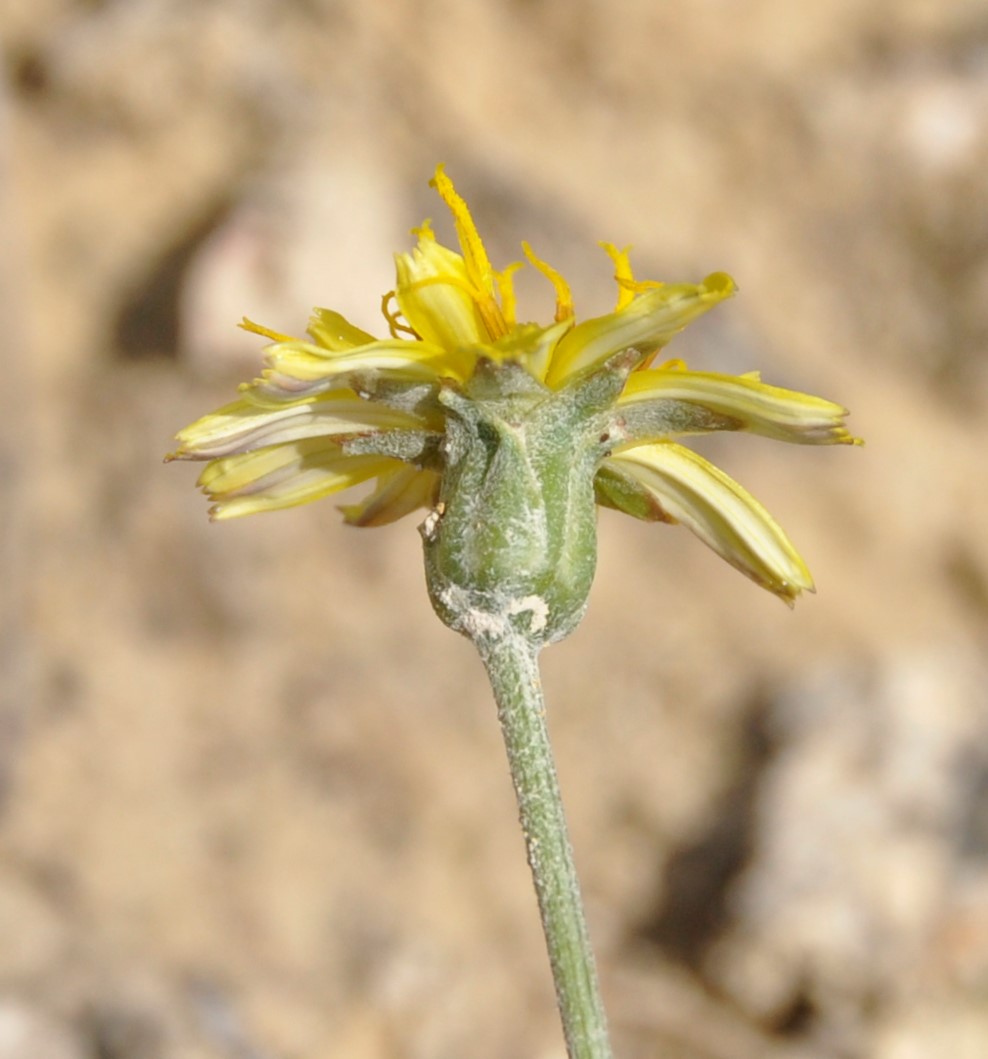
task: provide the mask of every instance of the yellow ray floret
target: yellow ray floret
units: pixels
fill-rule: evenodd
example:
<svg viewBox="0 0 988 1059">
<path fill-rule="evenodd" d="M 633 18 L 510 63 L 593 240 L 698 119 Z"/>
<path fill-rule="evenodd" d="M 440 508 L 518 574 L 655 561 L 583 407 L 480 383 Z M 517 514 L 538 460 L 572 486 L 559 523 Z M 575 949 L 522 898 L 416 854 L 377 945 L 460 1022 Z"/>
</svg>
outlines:
<svg viewBox="0 0 988 1059">
<path fill-rule="evenodd" d="M 669 284 L 647 291 L 636 297 L 625 307 L 609 315 L 588 320 L 574 327 L 560 343 L 547 376 L 548 385 L 555 387 L 564 384 L 568 379 L 599 366 L 615 353 L 633 348 L 639 351 L 644 361 L 667 343 L 690 322 L 733 294 L 736 288 L 733 279 L 724 273 L 713 273 L 700 284 Z"/>
<path fill-rule="evenodd" d="M 212 460 L 203 471 L 197 483 L 215 503 L 209 514 L 216 520 L 299 505 L 348 488 L 390 470 L 398 464 L 395 460 L 377 456 L 351 456 L 344 454 L 338 446 L 324 438 L 308 438 L 288 444 L 281 444 Z"/>
<path fill-rule="evenodd" d="M 788 442 L 807 444 L 860 443 L 845 427 L 846 408 L 825 399 L 761 383 L 756 377 L 686 370 L 682 362 L 672 362 L 660 368 L 635 372 L 629 377 L 618 403 L 620 407 L 629 409 L 655 402 L 681 402 L 700 405 L 735 423 L 733 428 Z"/>
<path fill-rule="evenodd" d="M 692 451 L 678 444 L 666 443 L 632 446 L 619 452 L 606 463 L 609 470 L 629 477 L 652 498 L 666 520 L 684 524 L 719 555 L 747 576 L 791 604 L 803 590 L 813 591 L 812 578 L 803 560 L 782 530 L 762 505 L 727 475 Z"/>
</svg>

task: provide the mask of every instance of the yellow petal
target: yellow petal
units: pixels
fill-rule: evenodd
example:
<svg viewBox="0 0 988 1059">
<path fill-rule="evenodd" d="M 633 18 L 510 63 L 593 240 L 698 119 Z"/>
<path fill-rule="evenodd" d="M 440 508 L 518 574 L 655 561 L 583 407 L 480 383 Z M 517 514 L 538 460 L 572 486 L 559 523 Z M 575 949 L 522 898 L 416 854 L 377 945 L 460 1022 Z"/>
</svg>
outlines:
<svg viewBox="0 0 988 1059">
<path fill-rule="evenodd" d="M 434 240 L 420 238 L 418 246 L 409 253 L 396 254 L 396 300 L 406 321 L 424 341 L 451 350 L 488 342 L 492 337 L 479 310 L 476 295 L 462 257 Z"/>
<path fill-rule="evenodd" d="M 375 527 L 391 523 L 416 510 L 433 506 L 438 493 L 439 477 L 437 473 L 405 465 L 380 476 L 375 490 L 358 504 L 340 506 L 346 523 L 361 527 Z"/>
<path fill-rule="evenodd" d="M 445 377 L 461 381 L 468 377 L 475 362 L 476 356 L 464 351 L 449 351 L 436 344 L 398 339 L 386 339 L 358 347 L 347 353 L 330 353 L 316 344 L 300 342 L 284 343 L 269 347 L 266 356 L 268 370 L 259 390 L 272 396 L 285 395 L 291 398 L 310 396 L 346 384 L 348 375 L 373 372 L 397 379 L 436 381 Z"/>
<path fill-rule="evenodd" d="M 346 352 L 356 347 L 370 344 L 375 341 L 375 337 L 352 324 L 341 314 L 330 309 L 315 308 L 307 329 L 309 335 L 315 340 L 316 344 L 334 352 Z"/>
<path fill-rule="evenodd" d="M 307 437 L 330 437 L 374 432 L 391 429 L 421 429 L 426 425 L 419 418 L 360 398 L 350 390 L 343 389 L 292 402 L 260 403 L 254 396 L 242 398 L 193 423 L 176 436 L 181 445 L 173 458 L 213 458 L 271 445 L 297 441 Z"/>
<path fill-rule="evenodd" d="M 736 288 L 732 279 L 724 273 L 713 273 L 700 284 L 670 284 L 646 291 L 617 312 L 588 320 L 576 326 L 557 347 L 547 377 L 547 384 L 557 389 L 573 376 L 601 364 L 614 354 L 630 348 L 638 349 L 644 358 L 659 349 L 691 321 L 734 293 Z"/>
<path fill-rule="evenodd" d="M 573 321 L 570 317 L 548 327 L 542 327 L 535 324 L 524 324 L 515 326 L 509 335 L 494 345 L 483 349 L 484 354 L 499 362 L 512 361 L 518 362 L 538 381 L 543 382 L 554 351 L 559 341 L 573 327 Z"/>
<path fill-rule="evenodd" d="M 333 441 L 322 438 L 309 439 L 278 445 L 213 460 L 202 471 L 198 484 L 215 504 L 209 513 L 213 519 L 224 519 L 302 504 L 344 489 L 386 472 L 398 461 L 380 456 L 345 456 Z"/>
<path fill-rule="evenodd" d="M 812 578 L 803 560 L 782 530 L 763 506 L 727 475 L 692 451 L 674 443 L 665 442 L 627 447 L 606 460 L 604 465 L 610 472 L 626 476 L 645 490 L 668 519 L 682 523 L 735 568 L 791 605 L 803 590 L 813 591 Z"/>
<path fill-rule="evenodd" d="M 739 376 L 662 367 L 632 373 L 618 402 L 619 407 L 629 409 L 651 402 L 681 401 L 707 409 L 733 422 L 735 426 L 721 425 L 715 429 L 737 429 L 788 442 L 807 444 L 848 444 L 859 443 L 844 427 L 845 409 L 829 400 L 761 383 L 756 374 Z"/>
</svg>

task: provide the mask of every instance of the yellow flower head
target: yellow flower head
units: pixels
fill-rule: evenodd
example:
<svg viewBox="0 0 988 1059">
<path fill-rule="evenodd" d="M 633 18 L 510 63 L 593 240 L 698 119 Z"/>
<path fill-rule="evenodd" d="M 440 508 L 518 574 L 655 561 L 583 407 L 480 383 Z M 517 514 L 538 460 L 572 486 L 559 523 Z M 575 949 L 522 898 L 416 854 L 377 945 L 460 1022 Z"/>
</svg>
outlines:
<svg viewBox="0 0 988 1059">
<path fill-rule="evenodd" d="M 603 244 L 613 263 L 619 293 L 613 313 L 577 322 L 567 281 L 523 243 L 526 260 L 553 285 L 556 303 L 553 321 L 545 326 L 516 320 L 513 280 L 518 264 L 494 271 L 467 206 L 440 165 L 431 183 L 453 216 L 460 252 L 439 244 L 428 221 L 415 231 L 418 246 L 396 256 L 396 287 L 382 301 L 389 336 L 377 339 L 329 309 L 316 309 L 304 340 L 274 332 L 244 319 L 242 326 L 271 340 L 262 377 L 242 387 L 241 398 L 181 430 L 174 459 L 208 460 L 198 483 L 212 501 L 211 518 L 223 519 L 302 504 L 373 479 L 370 495 L 342 509 L 346 522 L 360 526 L 383 525 L 422 507 L 441 517 L 444 475 L 449 465 L 449 422 L 459 399 L 481 400 L 494 376 L 511 379 L 527 409 L 572 391 L 605 372 L 621 374 L 614 397 L 592 413 L 601 443 L 591 471 L 597 502 L 644 519 L 683 523 L 735 567 L 788 602 L 813 585 L 802 558 L 763 507 L 724 473 L 673 439 L 713 431 L 746 431 L 783 441 L 811 444 L 856 443 L 844 426 L 845 409 L 827 400 L 766 385 L 754 373 L 738 376 L 688 370 L 679 360 L 653 367 L 658 352 L 689 322 L 736 292 L 732 278 L 716 272 L 698 284 L 637 281 L 626 250 Z"/>
</svg>

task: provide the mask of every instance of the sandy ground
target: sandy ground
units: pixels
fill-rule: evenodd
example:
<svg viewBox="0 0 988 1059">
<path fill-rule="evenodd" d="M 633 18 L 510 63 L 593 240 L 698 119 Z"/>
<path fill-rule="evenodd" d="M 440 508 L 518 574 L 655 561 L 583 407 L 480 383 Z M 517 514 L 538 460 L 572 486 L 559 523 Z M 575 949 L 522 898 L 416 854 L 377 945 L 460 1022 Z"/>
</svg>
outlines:
<svg viewBox="0 0 988 1059">
<path fill-rule="evenodd" d="M 544 658 L 551 723 L 619 1058 L 633 1059 L 982 1059 L 988 1050 L 988 497 L 983 460 L 988 440 L 988 10 L 980 0 L 823 0 L 810 6 L 776 0 L 427 2 L 295 0 L 8 0 L 0 14 L 0 310 L 5 338 L 0 448 L 0 1059 L 560 1059 L 562 1046 L 494 711 L 471 648 L 435 621 L 426 598 L 414 519 L 375 532 L 342 528 L 332 502 L 221 526 L 209 525 L 189 467 L 160 464 L 175 429 L 223 401 L 258 368 L 258 342 L 232 327 L 243 314 L 295 333 L 315 303 L 379 332 L 378 303 L 411 226 L 440 213 L 426 182 L 441 159 L 471 203 L 498 263 L 516 259 L 523 238 L 570 277 L 582 316 L 609 310 L 614 287 L 598 239 L 635 244 L 639 274 L 678 281 L 728 269 L 742 294 L 681 336 L 672 350 L 698 368 L 749 371 L 847 403 L 865 449 L 797 450 L 755 438 L 719 438 L 703 449 L 764 500 L 806 554 L 820 590 L 791 612 L 718 561 L 685 531 L 602 514 L 600 570 L 585 624 Z M 548 297 L 534 282 L 529 313 L 546 317 Z"/>
</svg>

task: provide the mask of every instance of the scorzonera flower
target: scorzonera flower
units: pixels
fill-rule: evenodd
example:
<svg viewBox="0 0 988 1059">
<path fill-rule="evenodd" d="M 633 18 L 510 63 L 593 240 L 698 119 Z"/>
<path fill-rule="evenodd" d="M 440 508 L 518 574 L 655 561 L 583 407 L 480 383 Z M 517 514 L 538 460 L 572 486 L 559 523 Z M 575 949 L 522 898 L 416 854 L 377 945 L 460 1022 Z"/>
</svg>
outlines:
<svg viewBox="0 0 988 1059">
<path fill-rule="evenodd" d="M 396 285 L 381 304 L 389 336 L 377 339 L 329 309 L 316 309 L 305 340 L 278 333 L 245 320 L 242 326 L 271 340 L 262 377 L 243 387 L 240 399 L 184 429 L 172 458 L 208 460 L 198 482 L 213 502 L 211 517 L 221 519 L 298 505 L 372 480 L 369 495 L 342 508 L 346 522 L 359 526 L 383 525 L 422 507 L 429 511 L 421 525 L 427 586 L 436 613 L 448 626 L 472 639 L 484 663 L 497 705 L 570 1059 L 611 1059 L 612 1053 L 549 741 L 537 659 L 542 647 L 571 633 L 583 615 L 595 570 L 597 506 L 606 505 L 641 519 L 683 523 L 733 566 L 790 604 L 813 584 L 803 559 L 765 509 L 740 486 L 677 439 L 717 431 L 746 431 L 777 440 L 808 444 L 855 444 L 844 425 L 845 410 L 831 401 L 763 384 L 756 373 L 735 376 L 688 370 L 680 360 L 655 364 L 659 352 L 686 324 L 735 292 L 730 276 L 715 272 L 697 285 L 636 280 L 626 250 L 603 244 L 613 263 L 619 298 L 612 314 L 577 322 L 571 292 L 563 277 L 523 243 L 525 258 L 555 289 L 555 318 L 548 325 L 518 322 L 513 282 L 516 265 L 494 271 L 466 204 L 440 166 L 432 183 L 453 215 L 460 252 L 441 245 L 426 221 L 413 251 L 396 255 Z"/>
<path fill-rule="evenodd" d="M 606 505 L 642 519 L 682 523 L 738 570 L 789 603 L 813 584 L 805 562 L 767 511 L 732 479 L 677 439 L 715 431 L 742 431 L 800 444 L 854 444 L 844 424 L 845 410 L 832 401 L 764 384 L 756 372 L 738 376 L 690 370 L 679 360 L 656 363 L 658 353 L 687 324 L 736 292 L 730 276 L 716 272 L 697 284 L 638 281 L 625 251 L 606 243 L 619 292 L 613 313 L 578 322 L 567 281 L 523 243 L 525 259 L 555 288 L 555 319 L 546 325 L 517 321 L 513 283 L 516 264 L 494 271 L 467 206 L 440 165 L 432 183 L 454 219 L 460 252 L 439 244 L 428 221 L 418 229 L 415 249 L 396 255 L 396 286 L 382 301 L 388 336 L 377 339 L 329 309 L 316 309 L 304 339 L 274 332 L 245 319 L 242 326 L 271 340 L 262 377 L 243 386 L 240 398 L 179 432 L 176 459 L 209 460 L 198 482 L 213 503 L 211 518 L 224 519 L 301 504 L 374 480 L 368 496 L 341 509 L 348 524 L 377 527 L 422 508 L 430 510 L 423 527 L 433 599 L 441 613 L 465 590 L 486 615 L 526 612 L 527 629 L 558 639 L 573 623 L 550 621 L 552 586 L 562 577 L 569 591 L 592 576 L 592 558 L 571 576 L 565 572 L 575 553 L 593 547 L 593 504 Z M 491 602 L 507 583 L 511 602 Z"/>
</svg>

